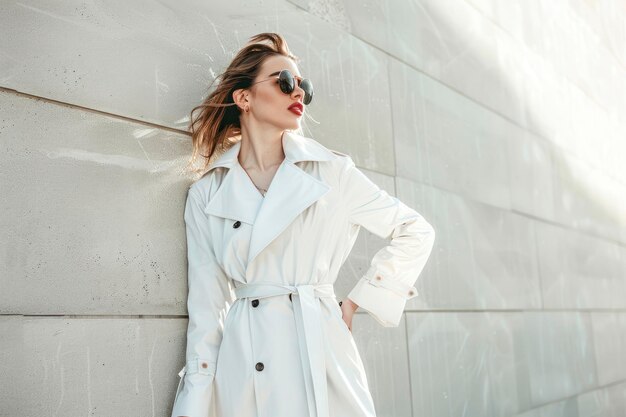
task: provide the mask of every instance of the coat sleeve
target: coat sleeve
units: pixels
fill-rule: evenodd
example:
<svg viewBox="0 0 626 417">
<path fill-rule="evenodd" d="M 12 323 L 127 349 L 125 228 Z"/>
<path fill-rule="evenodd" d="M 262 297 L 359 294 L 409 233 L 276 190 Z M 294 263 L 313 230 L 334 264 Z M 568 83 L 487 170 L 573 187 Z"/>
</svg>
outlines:
<svg viewBox="0 0 626 417">
<path fill-rule="evenodd" d="M 188 288 L 187 307 L 189 320 L 186 337 L 186 362 L 179 374 L 180 378 L 173 406 L 172 417 L 184 416 L 195 417 L 206 417 L 212 404 L 213 384 L 218 354 L 222 339 L 225 317 L 234 300 L 234 293 L 230 281 L 217 262 L 214 255 L 208 219 L 202 208 L 201 199 L 197 191 L 192 188 L 188 191 L 184 215 L 186 232 L 188 267 Z"/>
<path fill-rule="evenodd" d="M 381 189 L 356 167 L 349 155 L 340 178 L 340 188 L 347 204 L 347 219 L 352 224 L 362 226 L 379 237 L 390 240 L 389 244 L 381 249 L 373 256 L 369 268 L 348 294 L 348 298 L 365 310 L 384 327 L 397 327 L 408 300 L 417 296 L 417 289 L 413 286 L 431 254 L 435 238 L 434 228 L 417 212 L 399 200 Z"/>
</svg>

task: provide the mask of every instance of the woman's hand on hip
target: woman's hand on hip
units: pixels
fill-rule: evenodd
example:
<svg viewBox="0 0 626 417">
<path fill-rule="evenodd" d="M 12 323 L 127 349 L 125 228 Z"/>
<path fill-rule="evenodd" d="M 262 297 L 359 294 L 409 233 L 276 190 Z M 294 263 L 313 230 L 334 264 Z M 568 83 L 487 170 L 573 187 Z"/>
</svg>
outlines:
<svg viewBox="0 0 626 417">
<path fill-rule="evenodd" d="M 354 312 L 358 309 L 358 305 L 348 298 L 345 298 L 342 302 L 340 307 L 342 311 L 342 318 L 346 324 L 351 333 L 352 331 L 352 319 Z"/>
</svg>

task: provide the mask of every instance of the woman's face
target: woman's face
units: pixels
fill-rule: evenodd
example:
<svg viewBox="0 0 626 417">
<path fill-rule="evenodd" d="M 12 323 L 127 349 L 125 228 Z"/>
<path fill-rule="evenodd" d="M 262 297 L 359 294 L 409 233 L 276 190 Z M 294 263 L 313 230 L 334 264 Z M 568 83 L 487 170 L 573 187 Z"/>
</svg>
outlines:
<svg viewBox="0 0 626 417">
<path fill-rule="evenodd" d="M 306 108 L 303 103 L 304 97 L 304 92 L 298 85 L 290 95 L 282 92 L 278 83 L 278 74 L 282 69 L 287 69 L 295 76 L 302 77 L 293 59 L 282 56 L 272 56 L 264 61 L 255 80 L 255 84 L 250 87 L 248 116 L 254 119 L 258 123 L 271 125 L 281 130 L 289 129 L 294 130 L 299 128 L 302 115 L 288 109 L 291 105 L 298 102 L 303 105 L 303 112 Z"/>
</svg>

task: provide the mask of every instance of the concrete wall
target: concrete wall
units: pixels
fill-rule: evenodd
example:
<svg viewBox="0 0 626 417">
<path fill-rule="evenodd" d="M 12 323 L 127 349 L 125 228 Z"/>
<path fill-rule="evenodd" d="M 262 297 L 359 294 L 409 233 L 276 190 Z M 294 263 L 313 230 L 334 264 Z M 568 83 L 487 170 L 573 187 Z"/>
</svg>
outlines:
<svg viewBox="0 0 626 417">
<path fill-rule="evenodd" d="M 597 417 L 626 415 L 626 26 L 626 6 L 619 0 L 497 1 L 493 0 L 331 1 L 74 1 L 0 1 L 0 185 L 2 189 L 0 228 L 0 416 L 168 416 L 183 359 L 186 312 L 185 242 L 182 213 L 188 180 L 179 173 L 190 152 L 190 139 L 184 133 L 190 109 L 200 101 L 208 85 L 252 34 L 277 30 L 301 58 L 300 71 L 314 79 L 317 94 L 305 132 L 328 146 L 348 153 L 376 182 L 422 213 L 437 228 L 437 244 L 399 328 L 384 329 L 362 312 L 354 320 L 354 330 L 381 417 Z M 386 243 L 364 230 L 337 283 L 337 294 L 343 298 L 367 267 L 373 253 Z"/>
</svg>

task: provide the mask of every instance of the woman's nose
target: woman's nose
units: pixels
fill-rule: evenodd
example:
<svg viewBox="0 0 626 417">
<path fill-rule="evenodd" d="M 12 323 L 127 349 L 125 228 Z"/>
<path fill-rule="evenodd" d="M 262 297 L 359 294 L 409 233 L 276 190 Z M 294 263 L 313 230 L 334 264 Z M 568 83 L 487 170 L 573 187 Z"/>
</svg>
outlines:
<svg viewBox="0 0 626 417">
<path fill-rule="evenodd" d="M 303 89 L 298 85 L 294 88 L 294 89 L 292 97 L 299 97 L 303 98 L 305 93 Z"/>
</svg>

